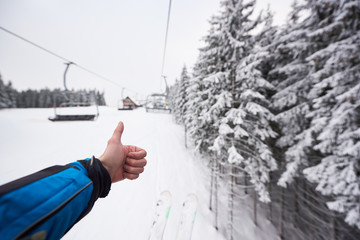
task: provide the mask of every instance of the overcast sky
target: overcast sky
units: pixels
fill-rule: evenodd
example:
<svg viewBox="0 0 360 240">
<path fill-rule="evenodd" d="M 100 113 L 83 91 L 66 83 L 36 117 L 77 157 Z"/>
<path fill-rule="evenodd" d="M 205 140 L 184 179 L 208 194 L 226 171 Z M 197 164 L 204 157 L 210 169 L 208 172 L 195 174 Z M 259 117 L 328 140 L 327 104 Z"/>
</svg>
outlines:
<svg viewBox="0 0 360 240">
<path fill-rule="evenodd" d="M 169 0 L 34 0 L 0 0 L 0 26 L 5 28 L 57 54 L 105 77 L 125 87 L 124 94 L 139 98 L 145 98 L 147 94 L 165 89 L 161 77 L 161 70 L 166 24 Z M 198 55 L 198 49 L 202 44 L 201 38 L 206 34 L 209 27 L 208 21 L 210 17 L 218 12 L 220 0 L 172 0 L 172 5 L 164 73 L 171 85 L 180 75 L 182 67 L 185 63 L 190 71 Z M 63 73 L 65 68 L 64 61 L 38 49 L 0 30 L 0 73 L 5 82 L 12 81 L 14 87 L 18 89 L 63 88 Z M 73 65 L 68 72 L 68 87 L 76 89 L 84 88 L 89 89 L 96 88 L 105 92 L 108 103 L 115 104 L 121 97 L 122 88 L 99 78 Z M 292 0 L 257 0 L 257 9 L 266 9 L 268 2 L 275 15 L 275 24 L 283 24 L 289 11 Z"/>
</svg>

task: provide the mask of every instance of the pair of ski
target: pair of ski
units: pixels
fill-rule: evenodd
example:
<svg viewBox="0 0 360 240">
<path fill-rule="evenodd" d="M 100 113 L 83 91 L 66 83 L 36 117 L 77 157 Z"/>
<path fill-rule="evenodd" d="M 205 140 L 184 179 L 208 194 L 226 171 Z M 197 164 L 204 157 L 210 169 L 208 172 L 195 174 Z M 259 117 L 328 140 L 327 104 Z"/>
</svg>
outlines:
<svg viewBox="0 0 360 240">
<path fill-rule="evenodd" d="M 172 202 L 172 194 L 168 191 L 163 191 L 160 195 L 158 200 L 156 204 L 156 211 L 154 217 L 153 223 L 151 228 L 149 240 L 162 240 L 168 218 L 170 213 Z M 197 210 L 197 206 L 198 202 L 197 198 L 195 194 L 188 194 L 185 199 L 182 206 L 180 222 L 178 228 L 176 239 L 179 240 L 190 240 L 195 219 Z"/>
</svg>

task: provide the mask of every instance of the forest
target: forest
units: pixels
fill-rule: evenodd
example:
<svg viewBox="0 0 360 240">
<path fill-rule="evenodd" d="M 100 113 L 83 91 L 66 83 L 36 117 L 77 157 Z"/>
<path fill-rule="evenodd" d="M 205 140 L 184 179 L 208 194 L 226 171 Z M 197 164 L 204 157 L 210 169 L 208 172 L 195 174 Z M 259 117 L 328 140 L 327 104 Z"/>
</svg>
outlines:
<svg viewBox="0 0 360 240">
<path fill-rule="evenodd" d="M 106 105 L 104 94 L 96 90 L 85 90 L 67 91 L 65 92 L 59 89 L 50 90 L 50 89 L 33 90 L 29 89 L 24 91 L 18 91 L 13 87 L 11 81 L 5 84 L 0 74 L 0 109 L 5 108 L 43 108 L 54 107 L 54 105 L 59 106 L 61 103 L 70 101 L 74 102 L 78 102 L 90 104 L 96 100 L 96 103 L 100 106 Z"/>
<path fill-rule="evenodd" d="M 279 27 L 273 25 L 273 14 L 269 8 L 258 15 L 253 12 L 257 1 L 224 0 L 218 13 L 211 18 L 209 30 L 191 73 L 184 67 L 181 76 L 171 88 L 171 103 L 176 122 L 184 126 L 188 145 L 192 144 L 199 155 L 206 160 L 211 175 L 209 207 L 216 216 L 215 226 L 230 239 L 236 239 L 236 219 L 242 216 L 236 205 L 245 198 L 253 201 L 254 224 L 257 224 L 257 210 L 266 210 L 266 216 L 275 225 L 281 239 L 359 239 L 360 233 L 360 39 L 360 0 L 316 0 L 294 1 L 285 26 Z M 219 201 L 226 195 L 226 203 Z M 225 215 L 226 222 L 218 221 Z"/>
</svg>

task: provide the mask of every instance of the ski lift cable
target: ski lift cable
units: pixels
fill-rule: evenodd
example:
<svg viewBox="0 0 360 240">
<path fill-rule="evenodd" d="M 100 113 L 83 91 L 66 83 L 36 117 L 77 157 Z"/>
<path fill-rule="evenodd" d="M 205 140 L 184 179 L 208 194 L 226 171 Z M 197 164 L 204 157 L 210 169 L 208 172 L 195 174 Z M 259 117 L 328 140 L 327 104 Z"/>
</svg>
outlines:
<svg viewBox="0 0 360 240">
<path fill-rule="evenodd" d="M 101 79 L 109 82 L 119 87 L 123 88 L 123 86 L 114 81 L 99 74 L 74 62 L 64 57 L 37 44 L 13 32 L 1 26 L 0 25 L 0 29 L 7 33 L 16 37 L 48 53 L 66 62 L 66 64 L 70 63 L 87 72 Z M 130 89 L 127 89 L 134 92 L 134 93 L 138 93 L 137 92 Z"/>
<path fill-rule="evenodd" d="M 165 37 L 163 52 L 162 66 L 161 71 L 161 78 L 164 77 L 164 73 L 165 59 L 166 55 L 167 41 L 169 25 L 170 18 L 171 12 L 171 6 L 172 0 L 169 0 L 169 4 L 167 20 L 166 30 Z"/>
<path fill-rule="evenodd" d="M 31 41 L 11 31 L 1 26 L 0 25 L 0 29 L 26 42 L 46 52 L 62 60 L 67 62 L 71 62 L 71 61 L 51 51 Z"/>
</svg>

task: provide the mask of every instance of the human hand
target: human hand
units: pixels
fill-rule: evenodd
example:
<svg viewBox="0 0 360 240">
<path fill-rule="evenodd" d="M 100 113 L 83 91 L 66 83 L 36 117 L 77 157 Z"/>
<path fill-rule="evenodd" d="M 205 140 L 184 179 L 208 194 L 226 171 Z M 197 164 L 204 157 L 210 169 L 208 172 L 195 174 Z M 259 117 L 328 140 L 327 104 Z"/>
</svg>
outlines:
<svg viewBox="0 0 360 240">
<path fill-rule="evenodd" d="M 99 158 L 103 165 L 108 171 L 112 181 L 112 183 L 126 179 L 134 180 L 138 178 L 140 173 L 142 173 L 147 162 L 145 158 L 146 154 L 146 151 L 136 146 L 126 145 L 121 144 L 121 138 L 124 128 L 123 122 L 119 122 L 112 136 L 108 141 L 107 146 L 103 154 Z"/>
</svg>

